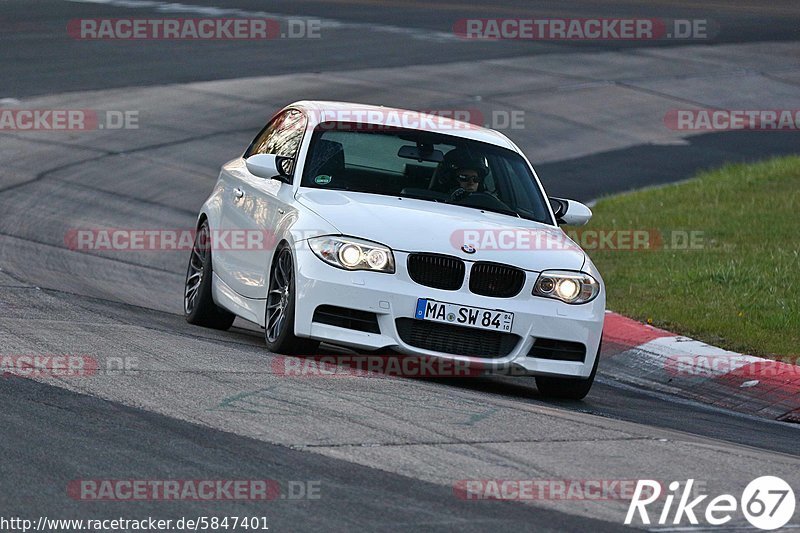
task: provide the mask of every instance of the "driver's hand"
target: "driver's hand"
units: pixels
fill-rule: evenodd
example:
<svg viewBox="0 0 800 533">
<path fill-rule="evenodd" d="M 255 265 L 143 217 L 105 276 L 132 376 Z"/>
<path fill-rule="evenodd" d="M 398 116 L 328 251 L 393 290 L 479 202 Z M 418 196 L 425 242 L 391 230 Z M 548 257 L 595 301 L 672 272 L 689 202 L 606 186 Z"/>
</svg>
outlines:
<svg viewBox="0 0 800 533">
<path fill-rule="evenodd" d="M 469 193 L 463 188 L 459 187 L 459 188 L 452 192 L 449 199 L 449 202 L 457 202 L 464 199 Z"/>
</svg>

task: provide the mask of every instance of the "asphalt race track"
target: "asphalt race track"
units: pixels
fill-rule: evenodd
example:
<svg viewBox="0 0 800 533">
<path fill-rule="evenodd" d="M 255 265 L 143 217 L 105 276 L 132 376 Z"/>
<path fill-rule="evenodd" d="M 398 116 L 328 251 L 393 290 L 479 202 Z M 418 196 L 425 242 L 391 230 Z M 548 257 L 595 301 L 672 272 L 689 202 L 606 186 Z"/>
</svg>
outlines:
<svg viewBox="0 0 800 533">
<path fill-rule="evenodd" d="M 526 151 L 550 193 L 587 201 L 606 194 L 688 178 L 699 169 L 798 151 L 798 132 L 689 133 L 666 128 L 663 117 L 672 108 L 796 109 L 800 90 L 800 6 L 790 1 L 718 1 L 701 8 L 688 1 L 577 1 L 562 9 L 541 1 L 417 2 L 352 0 L 263 2 L 252 0 L 160 2 L 132 0 L 0 0 L 0 105 L 34 109 L 92 109 L 136 112 L 139 128 L 72 132 L 0 131 L 0 354 L 84 354 L 101 362 L 97 374 L 85 377 L 0 378 L 0 517 L 109 518 L 263 515 L 271 531 L 432 530 L 487 531 L 509 529 L 620 531 L 628 505 L 618 500 L 469 501 L 458 497 L 453 484 L 467 479 L 701 480 L 709 494 L 738 493 L 760 475 L 777 475 L 800 488 L 800 427 L 726 412 L 623 385 L 603 375 L 584 402 L 550 402 L 539 397 L 532 378 L 411 380 L 382 377 L 292 378 L 273 372 L 278 356 L 265 350 L 261 330 L 239 319 L 228 333 L 189 326 L 180 314 L 187 253 L 180 251 L 85 251 L 70 249 L 68 233 L 77 228 L 191 228 L 223 162 L 238 156 L 270 116 L 292 100 L 321 98 L 421 109 L 470 110 L 489 121 L 515 111 L 523 124 L 503 131 Z M 631 16 L 713 20 L 720 30 L 712 40 L 639 42 L 469 42 L 452 35 L 455 19 L 479 17 L 594 17 Z M 167 41 L 79 41 L 65 32 L 71 18 L 265 16 L 322 20 L 321 39 L 215 42 Z M 265 479 L 316 484 L 320 497 L 248 502 L 141 501 L 79 502 L 67 492 L 71 481 L 83 479 Z M 122 360 L 131 364 L 126 371 L 105 371 Z M 747 526 L 740 514 L 728 527 Z"/>
</svg>

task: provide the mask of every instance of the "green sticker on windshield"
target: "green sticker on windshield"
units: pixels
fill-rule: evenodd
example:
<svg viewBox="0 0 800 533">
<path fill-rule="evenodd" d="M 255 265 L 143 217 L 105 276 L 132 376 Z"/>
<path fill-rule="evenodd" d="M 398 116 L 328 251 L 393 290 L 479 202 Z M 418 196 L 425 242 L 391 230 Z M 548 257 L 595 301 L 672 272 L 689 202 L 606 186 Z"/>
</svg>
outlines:
<svg viewBox="0 0 800 533">
<path fill-rule="evenodd" d="M 329 175 L 317 175 L 315 179 L 315 183 L 320 185 L 324 185 L 328 184 L 332 181 L 332 177 Z"/>
</svg>

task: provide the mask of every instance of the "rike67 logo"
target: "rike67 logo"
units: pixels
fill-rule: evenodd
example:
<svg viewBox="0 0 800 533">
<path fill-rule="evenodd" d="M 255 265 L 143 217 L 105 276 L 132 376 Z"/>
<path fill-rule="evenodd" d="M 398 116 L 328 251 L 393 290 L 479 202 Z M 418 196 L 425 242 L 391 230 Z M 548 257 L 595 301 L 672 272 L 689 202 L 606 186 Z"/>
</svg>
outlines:
<svg viewBox="0 0 800 533">
<path fill-rule="evenodd" d="M 630 526 L 637 515 L 641 523 L 645 525 L 651 524 L 651 519 L 647 507 L 664 497 L 664 505 L 656 520 L 659 525 L 666 525 L 672 517 L 671 523 L 675 525 L 681 524 L 685 518 L 692 525 L 699 525 L 698 515 L 710 526 L 722 526 L 729 523 L 737 512 L 741 512 L 749 523 L 754 527 L 761 530 L 775 530 L 787 524 L 794 514 L 796 502 L 794 493 L 790 485 L 781 478 L 773 476 L 762 476 L 752 481 L 746 486 L 739 499 L 730 494 L 721 494 L 706 502 L 704 512 L 701 505 L 710 496 L 704 493 L 697 496 L 693 492 L 694 479 L 688 479 L 681 490 L 681 483 L 675 480 L 668 485 L 669 493 L 662 495 L 662 485 L 656 480 L 638 480 L 624 523 Z M 672 508 L 677 495 L 678 503 Z"/>
</svg>

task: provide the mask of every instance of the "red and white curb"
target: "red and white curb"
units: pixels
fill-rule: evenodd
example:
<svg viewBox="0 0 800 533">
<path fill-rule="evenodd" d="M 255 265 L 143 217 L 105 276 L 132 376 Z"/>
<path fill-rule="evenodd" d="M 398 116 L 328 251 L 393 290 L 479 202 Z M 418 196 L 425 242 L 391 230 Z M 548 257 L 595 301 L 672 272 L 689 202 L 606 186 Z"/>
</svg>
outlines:
<svg viewBox="0 0 800 533">
<path fill-rule="evenodd" d="M 612 312 L 607 312 L 604 324 L 602 362 L 603 373 L 611 378 L 724 408 L 772 419 L 800 423 L 800 366 L 727 351 L 687 337 L 677 335 L 636 321 Z"/>
</svg>

